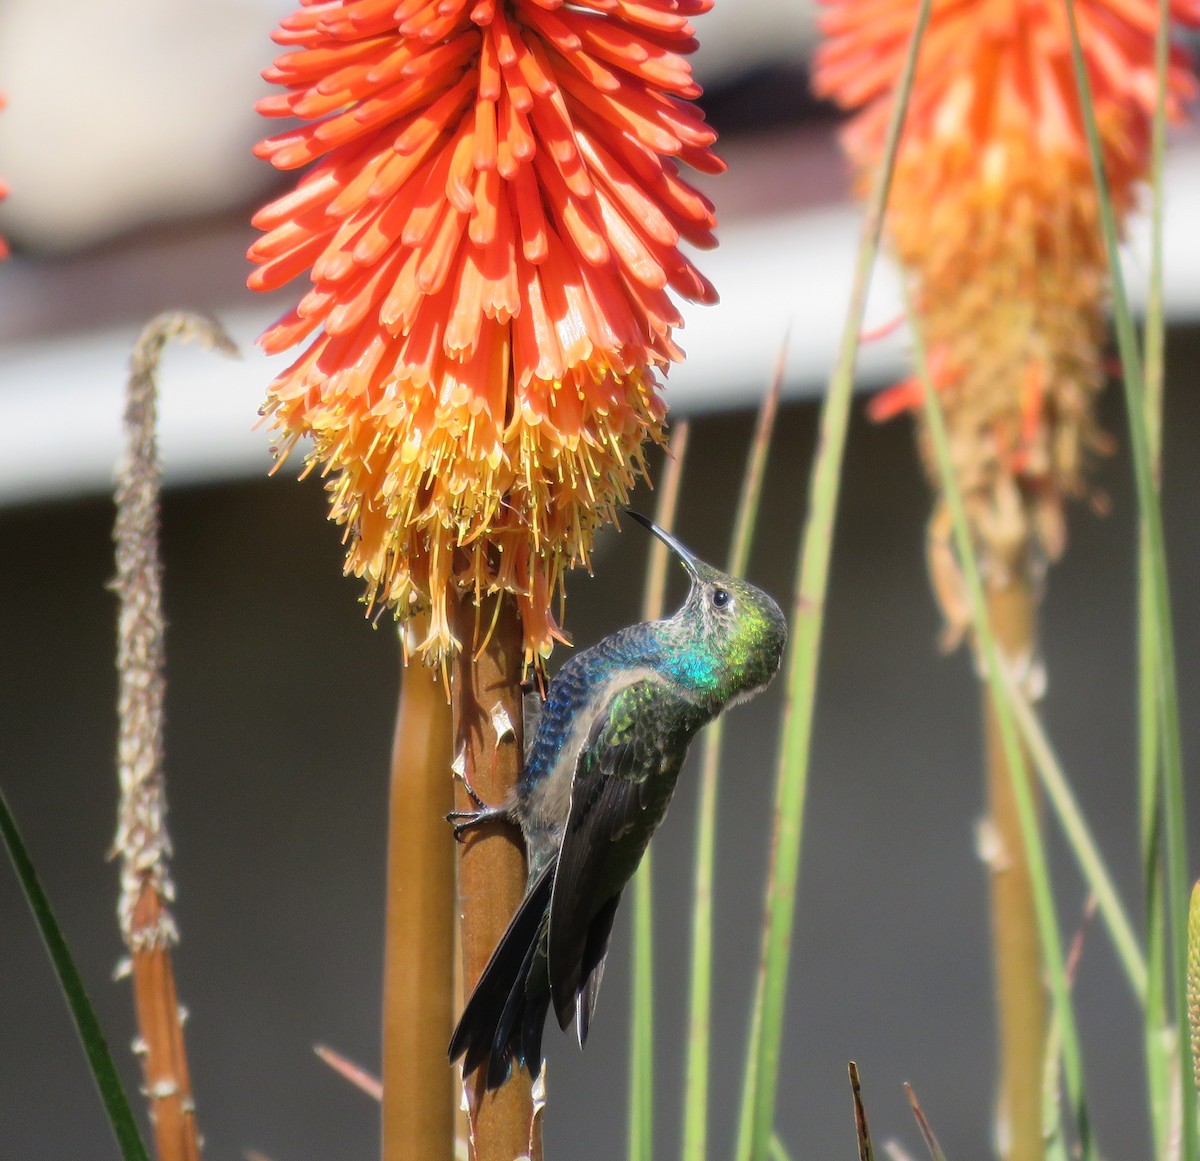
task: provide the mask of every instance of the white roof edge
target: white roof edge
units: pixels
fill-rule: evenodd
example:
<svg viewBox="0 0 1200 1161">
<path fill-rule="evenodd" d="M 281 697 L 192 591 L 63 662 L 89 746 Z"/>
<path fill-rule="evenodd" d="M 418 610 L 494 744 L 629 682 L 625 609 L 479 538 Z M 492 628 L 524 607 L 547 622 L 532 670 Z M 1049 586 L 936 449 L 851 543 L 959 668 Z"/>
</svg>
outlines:
<svg viewBox="0 0 1200 1161">
<path fill-rule="evenodd" d="M 718 307 L 685 307 L 686 327 L 679 337 L 689 359 L 669 375 L 667 398 L 678 414 L 751 404 L 766 383 L 785 332 L 790 329 L 787 381 L 792 395 L 819 391 L 834 360 L 849 292 L 860 219 L 857 207 L 843 207 L 734 224 L 721 229 L 722 247 L 703 256 L 703 268 L 723 295 Z M 135 326 L 11 346 L 0 352 L 0 412 L 10 436 L 0 464 L 0 505 L 108 490 L 121 445 L 122 393 Z M 259 311 L 230 314 L 222 319 L 245 354 L 237 363 L 189 347 L 167 351 L 162 374 L 161 445 L 168 483 L 263 475 L 270 468 L 269 436 L 253 427 L 264 388 L 287 358 L 267 359 L 254 345 L 255 336 L 279 314 L 278 301 Z M 1200 147 L 1190 145 L 1169 156 L 1166 189 L 1165 289 L 1168 318 L 1175 320 L 1200 318 Z M 858 370 L 859 384 L 877 385 L 904 372 L 903 338 L 895 336 L 862 347 Z M 1135 306 L 1145 299 L 1149 226 L 1143 214 L 1131 223 L 1123 267 Z M 890 320 L 901 311 L 894 270 L 885 262 L 877 269 L 868 310 L 868 328 Z"/>
</svg>

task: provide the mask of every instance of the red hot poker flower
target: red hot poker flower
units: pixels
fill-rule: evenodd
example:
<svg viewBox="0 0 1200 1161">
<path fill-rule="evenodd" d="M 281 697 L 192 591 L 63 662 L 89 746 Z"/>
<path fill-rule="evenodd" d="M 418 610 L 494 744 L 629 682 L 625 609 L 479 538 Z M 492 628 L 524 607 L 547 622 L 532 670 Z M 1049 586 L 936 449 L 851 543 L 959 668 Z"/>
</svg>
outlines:
<svg viewBox="0 0 1200 1161">
<path fill-rule="evenodd" d="M 942 392 L 962 485 L 985 540 L 1022 546 L 1033 540 L 1053 559 L 1064 546 L 1063 498 L 1085 492 L 1088 453 L 1106 445 L 1094 416 L 1094 397 L 1103 383 L 1107 266 L 1073 66 L 1065 6 L 1043 0 L 934 0 L 898 154 L 888 214 L 889 235 L 902 264 L 912 272 L 935 379 Z M 1110 188 L 1122 218 L 1133 206 L 1150 164 L 1150 130 L 1156 91 L 1154 46 L 1158 17 L 1157 0 L 1074 0 Z M 817 54 L 815 89 L 856 112 L 842 139 L 852 161 L 863 174 L 876 165 L 916 8 L 902 0 L 823 0 L 825 41 Z M 1185 52 L 1178 44 L 1171 53 L 1167 96 L 1169 116 L 1179 120 L 1197 85 Z M 913 380 L 877 400 L 877 416 L 920 405 L 920 390 Z M 1170 0 L 1172 20 L 1200 26 L 1200 0 Z"/>
<path fill-rule="evenodd" d="M 0 260 L 6 257 L 9 252 L 7 244 L 2 236 L 0 238 Z M 2 180 L 0 180 L 0 202 L 6 197 L 9 191 L 7 184 Z M 6 107 L 6 101 L 4 95 L 0 93 L 0 112 Z"/>
<path fill-rule="evenodd" d="M 251 249 L 253 289 L 271 290 L 306 272 L 313 284 L 296 308 L 262 337 L 269 353 L 312 339 L 301 357 L 271 385 L 265 407 L 287 453 L 303 435 L 315 441 L 310 460 L 331 474 L 331 516 L 348 527 L 347 570 L 366 579 L 370 602 L 431 607 L 433 628 L 423 647 L 439 657 L 455 646 L 446 605 L 448 590 L 504 589 L 517 594 L 525 625 L 527 655 L 548 652 L 557 631 L 548 606 L 566 567 L 586 560 L 597 524 L 624 498 L 642 467 L 642 442 L 659 437 L 664 411 L 655 374 L 680 356 L 671 333 L 682 321 L 669 293 L 711 303 L 715 291 L 677 247 L 714 245 L 712 205 L 679 177 L 679 163 L 718 173 L 713 134 L 691 101 L 700 91 L 683 56 L 696 46 L 688 17 L 707 10 L 712 0 L 311 0 L 282 22 L 273 39 L 288 49 L 264 75 L 288 91 L 259 102 L 262 114 L 307 122 L 261 143 L 257 152 L 281 170 L 317 163 L 295 188 L 255 216 L 264 235 Z"/>
</svg>

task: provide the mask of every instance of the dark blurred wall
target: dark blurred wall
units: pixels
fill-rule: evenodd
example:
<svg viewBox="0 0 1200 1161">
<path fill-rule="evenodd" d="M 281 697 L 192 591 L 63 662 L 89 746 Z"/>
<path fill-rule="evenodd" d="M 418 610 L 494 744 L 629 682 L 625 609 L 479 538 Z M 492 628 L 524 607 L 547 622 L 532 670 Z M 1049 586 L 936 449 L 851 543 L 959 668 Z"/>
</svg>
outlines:
<svg viewBox="0 0 1200 1161">
<path fill-rule="evenodd" d="M 176 955 L 200 1119 L 210 1158 L 236 1158 L 253 1148 L 275 1161 L 369 1158 L 377 1153 L 376 1108 L 312 1057 L 311 1044 L 324 1041 L 374 1070 L 378 1054 L 385 785 L 397 675 L 394 632 L 366 624 L 317 484 L 279 480 L 169 492 L 164 513 L 169 642 L 168 784 L 182 942 Z M 875 1133 L 922 1151 L 899 1086 L 913 1082 L 951 1157 L 987 1156 L 993 1069 L 984 873 L 975 856 L 973 829 L 981 810 L 975 687 L 964 655 L 941 659 L 922 555 L 928 500 L 905 421 L 876 428 L 858 415 L 851 434 L 827 620 L 778 1124 L 796 1158 L 851 1156 L 855 1145 L 844 1064 L 860 1062 Z M 0 783 L 21 823 L 132 1091 L 136 1089 L 129 988 L 110 979 L 121 952 L 114 920 L 116 867 L 104 861 L 114 823 L 113 600 L 107 499 L 0 511 L 5 566 L 0 577 Z M 1113 510 L 1105 520 L 1076 507 L 1067 559 L 1051 572 L 1045 608 L 1046 719 L 1127 900 L 1136 901 L 1133 503 L 1124 450 L 1099 467 Z M 46 1159 L 116 1156 L 69 1021 L 12 875 L 0 864 L 0 1158 Z M 730 716 L 719 850 L 713 1156 L 729 1153 L 757 936 L 781 686 Z M 550 1034 L 547 1157 L 575 1161 L 621 1157 L 624 1151 L 627 913 L 620 922 L 596 1026 L 586 1054 Z M 1172 336 L 1165 484 L 1187 756 L 1200 751 L 1200 598 L 1194 580 L 1200 560 L 1200 330 Z M 1140 1027 L 1101 926 L 1090 929 L 1078 985 L 1095 1117 L 1107 1156 L 1146 1155 Z M 659 942 L 659 1155 L 677 1152 L 690 853 L 695 783 L 686 772 L 670 818 L 655 844 Z M 815 429 L 815 406 L 791 405 L 783 412 L 751 576 L 787 603 Z M 702 555 L 721 561 L 752 417 L 733 413 L 696 422 L 679 534 Z M 602 541 L 592 578 L 571 578 L 568 627 L 582 645 L 636 617 L 647 538 L 633 528 Z M 1055 833 L 1063 924 L 1073 931 L 1084 905 L 1080 880 Z M 1124 448 L 1118 397 L 1110 390 L 1105 420 Z"/>
</svg>

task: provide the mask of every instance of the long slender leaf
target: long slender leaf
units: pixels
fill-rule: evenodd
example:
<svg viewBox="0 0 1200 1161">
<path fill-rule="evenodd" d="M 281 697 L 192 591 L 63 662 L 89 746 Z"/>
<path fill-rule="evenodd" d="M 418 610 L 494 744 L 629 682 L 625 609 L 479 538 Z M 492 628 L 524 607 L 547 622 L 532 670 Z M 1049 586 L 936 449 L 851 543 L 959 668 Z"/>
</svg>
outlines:
<svg viewBox="0 0 1200 1161">
<path fill-rule="evenodd" d="M 652 848 L 646 851 L 634 879 L 633 940 L 632 956 L 633 966 L 630 1045 L 628 1154 L 631 1161 L 653 1161 L 654 1056 L 654 963 L 652 861 Z M 656 509 L 656 522 L 668 532 L 673 528 L 689 431 L 689 424 L 685 420 L 674 426 Z M 669 560 L 666 546 L 653 540 L 646 575 L 642 612 L 644 621 L 659 619 L 663 613 Z"/>
<path fill-rule="evenodd" d="M 1154 1156 L 1164 1156 L 1170 1136 L 1171 1070 L 1166 995 L 1168 991 L 1165 923 L 1166 903 L 1162 843 L 1160 759 L 1161 752 L 1159 694 L 1158 618 L 1148 538 L 1144 526 L 1138 529 L 1139 810 L 1149 975 L 1144 1012 L 1144 1039 Z M 1165 341 L 1163 298 L 1163 264 L 1164 172 L 1167 113 L 1167 84 L 1170 31 L 1170 0 L 1158 0 L 1155 42 L 1156 96 L 1151 138 L 1151 246 L 1144 339 L 1146 357 L 1144 407 L 1152 475 L 1157 486 L 1160 478 Z"/>
<path fill-rule="evenodd" d="M 684 1094 L 683 1154 L 685 1161 L 703 1161 L 707 1151 L 708 1097 L 710 1066 L 713 935 L 713 893 L 719 764 L 724 728 L 723 714 L 705 730 L 702 750 L 696 840 L 696 864 L 693 897 L 689 1012 Z M 742 577 L 747 566 L 761 498 L 763 480 L 783 379 L 788 344 L 785 336 L 768 391 L 762 401 L 747 460 L 732 535 L 728 572 Z"/>
<path fill-rule="evenodd" d="M 787 675 L 787 703 L 782 728 L 761 954 L 751 1018 L 736 1155 L 738 1161 L 762 1161 L 768 1154 L 774 1118 L 803 821 L 809 769 L 816 682 L 836 510 L 852 389 L 854 364 L 900 136 L 911 91 L 920 43 L 929 17 L 930 0 L 921 0 L 886 132 L 884 149 L 864 218 L 852 289 L 838 355 L 821 414 L 818 446 L 811 474 L 809 510 L 804 529 L 792 616 L 792 638 Z"/>
<path fill-rule="evenodd" d="M 960 490 L 954 470 L 942 408 L 928 368 L 920 327 L 911 303 L 906 301 L 917 372 L 921 380 L 930 440 L 939 467 L 940 485 L 952 518 L 956 547 L 970 600 L 977 645 L 985 671 L 1013 787 L 1032 884 L 1040 938 L 1062 1045 L 1064 1076 L 1082 1157 L 1088 1161 L 1096 1156 L 1085 1102 L 1082 1057 L 1060 937 L 1054 899 L 1028 770 L 1002 673 L 1000 654 L 989 625 L 984 590 Z"/>
<path fill-rule="evenodd" d="M 82 979 L 4 796 L 0 792 L 0 831 L 25 896 L 38 927 L 73 1019 L 113 1132 L 125 1161 L 148 1161 L 148 1154 Z"/>
<path fill-rule="evenodd" d="M 1156 91 L 1151 133 L 1151 245 L 1144 332 L 1145 364 L 1144 400 L 1151 466 L 1156 480 L 1161 457 L 1162 408 L 1165 360 L 1164 288 L 1163 277 L 1164 178 L 1167 120 L 1167 92 L 1170 34 L 1170 0 L 1158 0 L 1155 42 L 1155 65 Z"/>
<path fill-rule="evenodd" d="M 792 1161 L 791 1156 L 782 1141 L 777 1134 L 772 1134 L 770 1145 L 770 1161 Z"/>
<path fill-rule="evenodd" d="M 1140 1005 L 1145 1003 L 1147 984 L 1147 965 L 1130 922 L 1095 839 L 1092 835 L 1056 754 L 1034 708 L 1029 702 L 1010 668 L 1002 663 L 1002 674 L 1022 737 L 1086 881 L 1094 896 L 1132 990 Z"/>
<path fill-rule="evenodd" d="M 1065 0 L 1074 68 L 1095 184 L 1112 288 L 1114 322 L 1121 363 L 1140 523 L 1145 542 L 1146 580 L 1151 597 L 1146 626 L 1154 638 L 1154 658 L 1157 663 L 1157 695 L 1163 776 L 1162 803 L 1166 844 L 1166 880 L 1170 914 L 1172 982 L 1175 1018 L 1181 1030 L 1185 1024 L 1187 1008 L 1187 919 L 1190 884 L 1187 861 L 1185 799 L 1171 607 L 1161 511 L 1156 489 L 1153 455 L 1156 444 L 1149 433 L 1146 413 L 1147 401 L 1136 336 L 1121 269 L 1118 231 L 1076 18 L 1074 0 Z M 1180 1050 L 1178 1071 L 1181 1108 L 1181 1161 L 1196 1161 L 1200 1151 L 1191 1054 Z"/>
</svg>

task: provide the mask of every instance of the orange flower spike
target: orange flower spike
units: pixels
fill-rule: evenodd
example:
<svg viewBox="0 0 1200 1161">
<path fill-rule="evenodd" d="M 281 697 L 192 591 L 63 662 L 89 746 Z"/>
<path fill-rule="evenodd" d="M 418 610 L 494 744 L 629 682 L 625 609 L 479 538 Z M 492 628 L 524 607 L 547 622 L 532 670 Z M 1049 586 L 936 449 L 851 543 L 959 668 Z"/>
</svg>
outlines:
<svg viewBox="0 0 1200 1161">
<path fill-rule="evenodd" d="M 276 353 L 312 336 L 311 346 L 270 387 L 266 404 L 284 456 L 303 435 L 314 440 L 309 462 L 330 477 L 331 517 L 347 526 L 347 570 L 366 580 L 368 604 L 391 603 L 402 615 L 414 598 L 432 611 L 432 632 L 422 648 L 437 660 L 456 647 L 447 619 L 446 591 L 510 590 L 523 610 L 527 658 L 547 653 L 559 632 L 548 609 L 566 568 L 587 560 L 595 530 L 642 473 L 641 444 L 660 437 L 664 411 L 656 375 L 681 356 L 671 334 L 682 320 L 666 289 L 693 300 L 714 301 L 716 293 L 676 246 L 714 244 L 712 205 L 678 177 L 677 160 L 712 173 L 724 168 L 710 149 L 716 138 L 690 100 L 700 94 L 684 56 L 696 47 L 689 16 L 708 10 L 711 0 L 415 0 L 307 0 L 274 34 L 286 50 L 263 75 L 286 90 L 259 103 L 265 116 L 299 118 L 306 124 L 261 142 L 256 152 L 282 170 L 317 163 L 295 188 L 255 215 L 263 235 L 250 249 L 253 289 L 270 290 L 307 271 L 312 286 L 294 309 L 262 337 L 263 347 Z"/>
<path fill-rule="evenodd" d="M 3 237 L 0 237 L 0 260 L 8 256 L 9 250 L 6 242 Z M 0 180 L 0 202 L 8 195 L 9 190 L 8 185 L 2 180 Z M 6 107 L 6 98 L 0 93 L 0 112 Z"/>
<path fill-rule="evenodd" d="M 1024 500 L 1023 529 L 1004 531 L 1010 545 L 1036 539 L 1051 557 L 1061 548 L 1061 517 L 1062 498 L 1085 492 L 1087 455 L 1105 446 L 1090 405 L 1105 376 L 1102 355 L 1107 288 L 1106 263 L 1063 6 L 1038 0 L 934 0 L 895 170 L 887 224 L 899 260 L 914 274 L 915 292 L 967 497 L 984 529 L 998 488 L 1017 486 Z M 1109 180 L 1119 214 L 1127 213 L 1149 168 L 1150 129 L 1154 106 L 1157 0 L 1074 0 Z M 905 0 L 822 0 L 825 41 L 817 54 L 815 89 L 855 111 L 842 139 L 848 155 L 864 177 L 876 162 L 915 11 Z M 1198 89 L 1185 51 L 1177 44 L 1170 55 L 1167 112 L 1177 120 Z M 920 406 L 920 390 L 907 383 L 876 401 L 876 416 Z M 1200 26 L 1200 0 L 1171 0 L 1172 18 L 1181 24 Z"/>
</svg>

